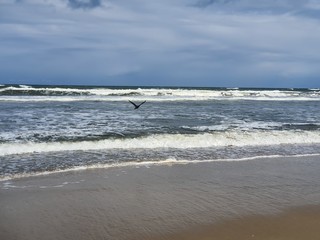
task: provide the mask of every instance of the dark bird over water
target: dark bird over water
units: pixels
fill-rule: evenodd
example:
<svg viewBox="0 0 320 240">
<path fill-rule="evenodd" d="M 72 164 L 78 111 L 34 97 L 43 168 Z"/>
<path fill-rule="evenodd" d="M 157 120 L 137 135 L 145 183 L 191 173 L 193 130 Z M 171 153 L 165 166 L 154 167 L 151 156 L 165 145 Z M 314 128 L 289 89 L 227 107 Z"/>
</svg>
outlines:
<svg viewBox="0 0 320 240">
<path fill-rule="evenodd" d="M 147 101 L 143 101 L 143 102 L 139 104 L 135 104 L 135 103 L 129 100 L 130 103 L 134 105 L 134 109 L 138 109 L 141 105 L 145 103 Z"/>
</svg>

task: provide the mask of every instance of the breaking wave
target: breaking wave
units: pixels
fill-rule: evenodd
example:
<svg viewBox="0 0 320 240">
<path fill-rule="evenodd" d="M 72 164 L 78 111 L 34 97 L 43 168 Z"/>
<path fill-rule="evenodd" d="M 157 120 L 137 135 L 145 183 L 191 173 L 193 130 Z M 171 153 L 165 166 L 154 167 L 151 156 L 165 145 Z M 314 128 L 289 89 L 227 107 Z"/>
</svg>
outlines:
<svg viewBox="0 0 320 240">
<path fill-rule="evenodd" d="M 126 138 L 108 139 L 96 141 L 64 142 L 49 142 L 35 143 L 31 142 L 25 143 L 8 143 L 0 144 L 0 156 L 16 154 L 35 153 L 50 152 L 86 150 L 126 149 L 146 149 L 169 148 L 183 149 L 194 148 L 202 148 L 235 146 L 239 147 L 246 146 L 262 146 L 269 145 L 292 144 L 320 144 L 320 131 L 263 131 L 247 132 L 231 131 L 229 132 L 206 133 L 200 134 L 159 134 L 136 138 Z"/>
<path fill-rule="evenodd" d="M 314 100 L 320 100 L 320 89 L 314 89 L 257 89 L 225 88 L 205 88 L 201 89 L 185 88 L 104 88 L 100 87 L 96 88 L 56 87 L 51 86 L 45 87 L 38 87 L 23 85 L 16 86 L 0 86 L 0 101 L 83 101 L 87 100 L 106 101 L 121 101 L 128 100 L 128 98 L 145 99 L 151 101 L 166 101 L 189 100 L 216 100 L 224 99 L 235 100 L 239 99 L 248 100 L 295 100 L 299 101 Z M 23 98 L 27 96 L 29 98 Z"/>
</svg>

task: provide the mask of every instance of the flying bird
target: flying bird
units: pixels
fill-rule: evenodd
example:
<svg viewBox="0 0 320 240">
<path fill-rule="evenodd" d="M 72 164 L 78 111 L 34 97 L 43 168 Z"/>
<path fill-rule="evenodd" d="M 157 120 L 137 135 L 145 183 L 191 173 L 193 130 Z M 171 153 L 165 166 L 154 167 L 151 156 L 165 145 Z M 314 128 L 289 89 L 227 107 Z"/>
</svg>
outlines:
<svg viewBox="0 0 320 240">
<path fill-rule="evenodd" d="M 138 109 L 141 105 L 145 103 L 146 101 L 141 102 L 143 103 L 137 104 L 129 100 L 130 103 L 134 105 L 134 109 Z"/>
</svg>

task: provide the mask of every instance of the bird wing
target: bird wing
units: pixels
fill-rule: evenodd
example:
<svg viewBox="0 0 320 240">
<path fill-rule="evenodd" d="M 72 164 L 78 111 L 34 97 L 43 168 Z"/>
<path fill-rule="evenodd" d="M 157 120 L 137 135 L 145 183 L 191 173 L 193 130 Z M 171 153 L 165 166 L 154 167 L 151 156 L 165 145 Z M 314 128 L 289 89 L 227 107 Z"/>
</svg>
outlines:
<svg viewBox="0 0 320 240">
<path fill-rule="evenodd" d="M 135 106 L 136 107 L 138 107 L 135 103 L 129 100 L 129 102 Z"/>
<path fill-rule="evenodd" d="M 146 102 L 146 100 L 141 103 L 138 105 L 140 106 Z"/>
</svg>

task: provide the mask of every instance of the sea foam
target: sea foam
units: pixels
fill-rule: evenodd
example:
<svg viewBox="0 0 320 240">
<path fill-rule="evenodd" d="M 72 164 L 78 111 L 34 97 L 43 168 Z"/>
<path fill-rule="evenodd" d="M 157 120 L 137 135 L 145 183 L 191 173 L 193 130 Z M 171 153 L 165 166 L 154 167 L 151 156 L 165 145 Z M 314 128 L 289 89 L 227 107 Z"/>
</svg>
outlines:
<svg viewBox="0 0 320 240">
<path fill-rule="evenodd" d="M 235 88 L 233 89 L 185 89 L 155 88 L 143 89 L 139 88 L 135 89 L 94 88 L 48 87 L 36 87 L 21 85 L 18 87 L 14 86 L 10 86 L 0 89 L 0 101 L 83 101 L 87 100 L 100 101 L 125 101 L 129 99 L 155 101 L 182 101 L 191 100 L 195 101 L 208 100 L 219 100 L 223 99 L 234 100 L 273 100 L 284 101 L 289 100 L 304 101 L 311 100 L 315 101 L 320 100 L 320 92 L 315 89 L 302 91 L 296 90 L 247 90 Z M 23 96 L 28 96 L 28 98 L 24 98 Z"/>
<path fill-rule="evenodd" d="M 320 131 L 255 131 L 251 132 L 243 131 L 229 131 L 227 132 L 208 133 L 198 134 L 157 134 L 149 136 L 136 138 L 117 138 L 95 141 L 67 142 L 49 142 L 35 143 L 31 142 L 25 143 L 5 143 L 0 145 L 0 156 L 15 154 L 34 153 L 62 151 L 93 150 L 118 149 L 145 149 L 168 148 L 186 149 L 191 148 L 207 148 L 214 147 L 235 146 L 239 147 L 244 146 L 259 146 L 268 145 L 291 144 L 316 144 L 320 143 Z"/>
</svg>

